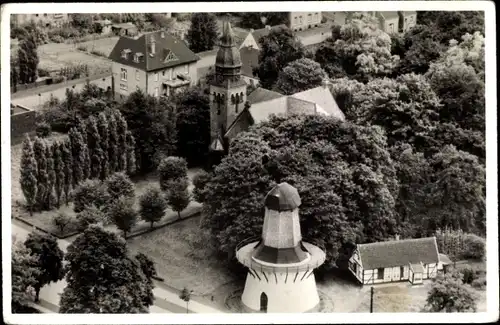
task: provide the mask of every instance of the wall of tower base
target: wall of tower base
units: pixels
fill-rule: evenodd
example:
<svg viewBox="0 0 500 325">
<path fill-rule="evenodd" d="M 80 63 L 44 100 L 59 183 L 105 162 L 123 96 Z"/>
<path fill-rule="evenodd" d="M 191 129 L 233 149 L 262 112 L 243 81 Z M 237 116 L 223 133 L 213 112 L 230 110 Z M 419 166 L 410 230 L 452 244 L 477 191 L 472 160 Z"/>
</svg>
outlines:
<svg viewBox="0 0 500 325">
<path fill-rule="evenodd" d="M 259 270 L 249 270 L 246 280 L 244 291 L 242 297 L 242 302 L 248 312 L 261 312 L 266 311 L 269 313 L 300 313 L 315 310 L 319 303 L 319 297 L 316 286 L 315 278 L 312 271 L 302 272 L 277 273 L 273 272 L 262 272 Z"/>
</svg>

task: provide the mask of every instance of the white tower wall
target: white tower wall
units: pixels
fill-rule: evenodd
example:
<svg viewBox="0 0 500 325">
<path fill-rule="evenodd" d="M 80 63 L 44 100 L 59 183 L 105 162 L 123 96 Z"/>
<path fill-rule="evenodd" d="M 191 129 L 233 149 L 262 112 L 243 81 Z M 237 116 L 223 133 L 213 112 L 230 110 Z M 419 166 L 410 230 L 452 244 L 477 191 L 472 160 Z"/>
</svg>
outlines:
<svg viewBox="0 0 500 325">
<path fill-rule="evenodd" d="M 267 294 L 267 313 L 297 313 L 310 311 L 318 305 L 319 299 L 314 274 L 309 275 L 312 270 L 299 272 L 296 276 L 296 272 L 279 273 L 255 271 L 261 279 L 249 273 L 247 276 L 244 291 L 242 297 L 242 301 L 244 305 L 253 311 L 260 311 L 261 307 L 261 293 Z"/>
</svg>

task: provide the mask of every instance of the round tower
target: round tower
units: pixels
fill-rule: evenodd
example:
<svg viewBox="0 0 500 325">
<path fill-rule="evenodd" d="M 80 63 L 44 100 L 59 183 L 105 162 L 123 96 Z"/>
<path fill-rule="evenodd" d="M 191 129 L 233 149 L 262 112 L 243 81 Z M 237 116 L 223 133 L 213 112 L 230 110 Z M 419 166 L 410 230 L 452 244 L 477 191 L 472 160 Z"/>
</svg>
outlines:
<svg viewBox="0 0 500 325">
<path fill-rule="evenodd" d="M 248 239 L 239 244 L 236 252 L 237 260 L 248 268 L 248 272 L 242 299 L 243 304 L 249 311 L 258 312 L 283 312 L 290 313 L 311 311 L 318 305 L 319 299 L 313 270 L 325 262 L 325 252 L 315 245 L 302 241 L 299 217 L 300 196 L 295 188 L 287 183 L 280 183 L 271 190 L 265 198 L 265 214 L 261 239 Z"/>
</svg>

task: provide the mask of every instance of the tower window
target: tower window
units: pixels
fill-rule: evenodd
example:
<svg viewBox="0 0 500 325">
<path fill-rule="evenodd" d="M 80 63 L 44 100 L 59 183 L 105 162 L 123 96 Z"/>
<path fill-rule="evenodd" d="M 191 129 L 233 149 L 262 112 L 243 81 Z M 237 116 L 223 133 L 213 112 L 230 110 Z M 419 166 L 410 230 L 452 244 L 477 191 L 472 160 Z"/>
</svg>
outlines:
<svg viewBox="0 0 500 325">
<path fill-rule="evenodd" d="M 217 95 L 214 91 L 213 96 L 213 102 L 217 102 Z"/>
<path fill-rule="evenodd" d="M 242 103 L 243 101 L 243 97 L 244 99 L 243 95 L 244 97 L 243 92 L 240 93 L 240 97 L 239 100 L 240 98 L 239 102 Z"/>
<path fill-rule="evenodd" d="M 235 102 L 235 97 L 233 93 L 231 96 L 231 103 L 234 104 L 235 104 L 236 100 Z"/>
</svg>

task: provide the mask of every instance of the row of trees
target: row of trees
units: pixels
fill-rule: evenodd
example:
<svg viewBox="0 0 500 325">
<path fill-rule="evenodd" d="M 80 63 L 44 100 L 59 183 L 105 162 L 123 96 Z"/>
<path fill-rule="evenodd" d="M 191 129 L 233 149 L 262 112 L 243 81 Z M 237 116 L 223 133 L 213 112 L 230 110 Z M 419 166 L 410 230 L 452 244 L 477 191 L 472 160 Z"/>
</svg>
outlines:
<svg viewBox="0 0 500 325">
<path fill-rule="evenodd" d="M 43 139 L 35 137 L 33 143 L 29 137 L 24 140 L 23 145 L 20 168 L 20 181 L 22 190 L 31 213 L 35 210 L 51 210 L 54 206 L 59 207 L 64 196 L 67 205 L 69 201 L 71 189 L 75 189 L 80 183 L 87 179 L 104 179 L 109 175 L 118 171 L 124 171 L 130 174 L 135 173 L 135 139 L 127 128 L 127 123 L 118 111 L 111 110 L 104 113 L 100 113 L 96 119 L 92 116 L 85 121 L 79 119 L 77 125 L 70 130 L 67 139 L 50 143 Z"/>
</svg>

